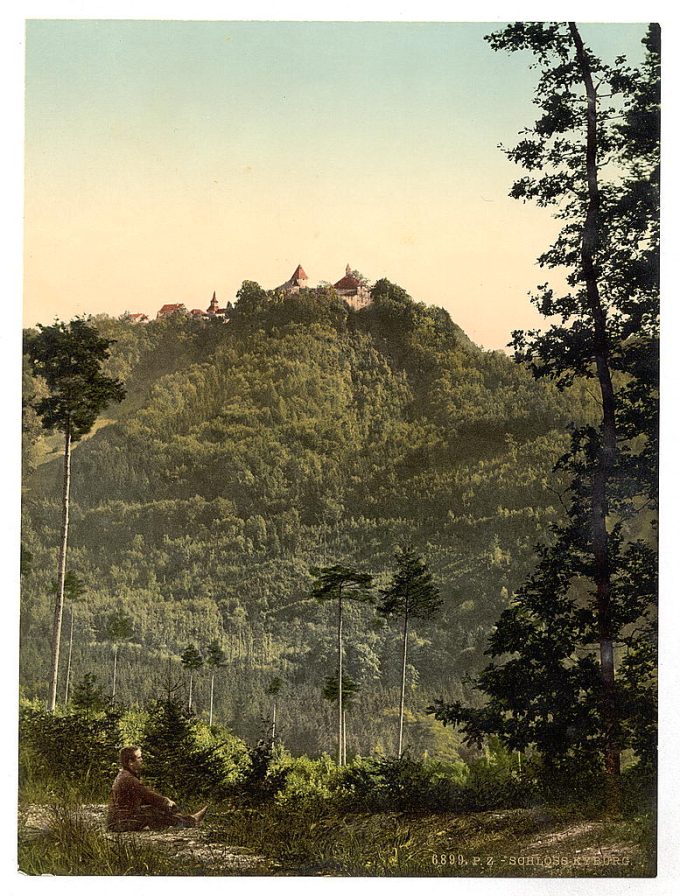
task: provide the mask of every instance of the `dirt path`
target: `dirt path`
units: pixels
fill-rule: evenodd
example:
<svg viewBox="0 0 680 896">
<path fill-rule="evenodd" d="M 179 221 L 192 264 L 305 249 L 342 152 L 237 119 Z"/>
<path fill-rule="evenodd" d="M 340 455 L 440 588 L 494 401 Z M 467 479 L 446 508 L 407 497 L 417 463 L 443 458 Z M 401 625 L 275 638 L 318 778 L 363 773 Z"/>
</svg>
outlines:
<svg viewBox="0 0 680 896">
<path fill-rule="evenodd" d="M 99 804 L 81 805 L 73 811 L 80 821 L 101 834 L 105 839 L 134 838 L 152 846 L 176 863 L 179 869 L 184 865 L 191 865 L 193 875 L 200 872 L 201 866 L 208 874 L 245 875 L 260 874 L 264 875 L 276 873 L 271 861 L 240 847 L 230 846 L 217 841 L 208 818 L 198 829 L 172 828 L 162 831 L 143 831 L 131 833 L 108 833 L 105 828 L 106 806 Z M 29 839 L 47 835 L 53 822 L 53 812 L 48 806 L 34 805 L 20 812 L 19 818 L 23 837 Z"/>
</svg>

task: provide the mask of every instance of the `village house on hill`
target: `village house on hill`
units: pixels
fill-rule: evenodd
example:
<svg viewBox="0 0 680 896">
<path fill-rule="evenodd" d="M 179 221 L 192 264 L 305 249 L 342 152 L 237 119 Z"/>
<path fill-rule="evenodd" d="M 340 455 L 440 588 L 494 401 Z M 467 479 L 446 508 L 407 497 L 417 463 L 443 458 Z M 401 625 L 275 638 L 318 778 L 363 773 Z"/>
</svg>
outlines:
<svg viewBox="0 0 680 896">
<path fill-rule="evenodd" d="M 175 314 L 189 315 L 196 319 L 220 319 L 227 320 L 227 308 L 220 308 L 219 303 L 216 297 L 216 292 L 214 291 L 208 308 L 204 310 L 196 308 L 188 311 L 184 303 L 172 303 L 163 305 L 157 313 L 156 319 L 160 319 Z"/>
<path fill-rule="evenodd" d="M 186 314 L 187 312 L 186 306 L 182 303 L 176 303 L 174 304 L 166 304 L 162 306 L 157 313 L 156 319 L 160 319 L 176 313 Z"/>
</svg>

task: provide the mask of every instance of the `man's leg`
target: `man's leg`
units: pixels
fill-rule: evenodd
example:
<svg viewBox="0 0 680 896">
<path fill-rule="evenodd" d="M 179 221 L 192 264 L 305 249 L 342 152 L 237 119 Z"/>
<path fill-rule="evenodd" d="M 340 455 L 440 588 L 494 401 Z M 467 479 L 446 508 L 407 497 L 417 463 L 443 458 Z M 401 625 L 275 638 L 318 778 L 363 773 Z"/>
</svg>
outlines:
<svg viewBox="0 0 680 896">
<path fill-rule="evenodd" d="M 140 808 L 138 816 L 142 822 L 142 828 L 147 827 L 153 830 L 162 830 L 171 827 L 183 826 L 183 816 L 178 813 L 176 806 L 171 809 L 166 809 L 145 805 Z"/>
</svg>

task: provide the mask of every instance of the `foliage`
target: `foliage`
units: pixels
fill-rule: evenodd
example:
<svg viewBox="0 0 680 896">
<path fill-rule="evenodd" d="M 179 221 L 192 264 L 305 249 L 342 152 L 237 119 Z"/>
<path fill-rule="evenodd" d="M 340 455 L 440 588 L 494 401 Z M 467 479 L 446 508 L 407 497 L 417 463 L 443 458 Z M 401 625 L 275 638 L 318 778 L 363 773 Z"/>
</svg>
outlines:
<svg viewBox="0 0 680 896">
<path fill-rule="evenodd" d="M 235 792 L 237 797 L 248 802 L 259 803 L 268 801 L 277 796 L 284 786 L 290 769 L 285 764 L 280 762 L 282 748 L 275 743 L 274 739 L 268 736 L 264 736 L 258 740 L 256 744 L 248 750 L 249 767 L 238 784 Z"/>
<path fill-rule="evenodd" d="M 153 321 L 143 327 L 103 317 L 94 322 L 104 337 L 115 340 L 105 371 L 125 378 L 128 395 L 114 420 L 77 445 L 74 464 L 69 569 L 89 583 L 74 632 L 73 663 L 79 674 L 99 671 L 109 655 L 97 639 L 100 621 L 118 605 L 133 618 L 134 637 L 119 658 L 118 699 L 145 704 L 167 678 L 182 679 L 179 657 L 187 645 L 220 641 L 229 688 L 216 688 L 214 712 L 251 742 L 272 705 L 265 690 L 274 674 L 287 681 L 287 698 L 277 709 L 277 726 L 291 751 L 318 755 L 328 749 L 329 707 L 309 716 L 310 701 L 319 701 L 319 682 L 333 670 L 333 606 L 310 600 L 310 568 L 337 564 L 371 570 L 382 585 L 390 574 L 394 543 L 411 543 L 424 554 L 446 597 L 436 625 L 414 622 L 409 650 L 418 679 L 414 698 L 422 707 L 442 689 L 452 698 L 467 690 L 462 677 L 481 668 L 485 638 L 504 601 L 530 571 L 531 545 L 559 514 L 560 475 L 549 473 L 554 459 L 566 448 L 563 426 L 574 408 L 587 418 L 593 400 L 578 385 L 565 397 L 548 385 L 536 384 L 504 355 L 477 350 L 443 311 L 413 301 L 393 285 L 380 287 L 414 324 L 411 332 L 382 326 L 374 306 L 356 312 L 343 308 L 341 325 L 333 325 L 330 298 L 308 303 L 309 319 L 275 323 L 285 302 L 262 290 L 260 311 L 237 326 L 178 319 Z M 50 610 L 46 597 L 59 527 L 59 474 L 46 442 L 40 447 L 46 461 L 28 476 L 22 539 L 35 560 L 22 592 L 21 680 L 28 694 L 43 694 Z M 347 674 L 362 684 L 347 749 L 396 751 L 396 731 L 385 731 L 383 708 L 394 702 L 399 648 L 387 627 L 373 621 L 369 605 L 345 605 Z M 209 679 L 195 682 L 197 705 L 207 712 Z M 433 733 L 422 739 L 422 750 L 434 749 Z"/>
<path fill-rule="evenodd" d="M 181 659 L 182 665 L 191 671 L 196 671 L 203 667 L 205 661 L 203 656 L 194 644 L 189 644 L 182 654 Z"/>
<path fill-rule="evenodd" d="M 101 627 L 101 634 L 104 639 L 116 644 L 126 640 L 132 637 L 134 633 L 133 619 L 123 608 L 118 608 L 106 616 L 103 621 Z"/>
<path fill-rule="evenodd" d="M 26 351 L 32 364 L 34 374 L 45 380 L 50 394 L 36 400 L 35 408 L 45 428 L 69 431 L 74 442 L 89 432 L 102 409 L 112 401 L 121 401 L 126 394 L 121 382 L 102 374 L 101 364 L 109 357 L 111 342 L 100 336 L 95 326 L 83 318 L 76 318 L 68 323 L 58 322 L 49 326 L 38 325 L 38 332 L 30 331 L 26 337 Z"/>
<path fill-rule="evenodd" d="M 225 654 L 218 640 L 214 638 L 209 644 L 206 650 L 205 662 L 212 671 L 223 666 L 225 658 Z M 186 666 L 184 659 L 182 663 Z"/>
<path fill-rule="evenodd" d="M 111 708 L 95 713 L 92 705 L 64 714 L 53 714 L 37 706 L 25 703 L 20 706 L 20 785 L 25 786 L 38 779 L 58 788 L 76 784 L 81 791 L 99 793 L 107 790 L 115 773 L 117 752 L 121 746 L 119 728 L 121 713 Z"/>
<path fill-rule="evenodd" d="M 381 591 L 381 599 L 377 607 L 378 613 L 384 617 L 399 616 L 407 620 L 413 618 L 431 618 L 443 605 L 437 588 L 432 581 L 432 575 L 423 561 L 410 546 L 400 545 L 395 552 L 396 569 L 390 585 Z"/>
<path fill-rule="evenodd" d="M 353 702 L 359 689 L 359 684 L 348 675 L 343 674 L 342 684 L 343 702 L 344 709 L 349 709 Z M 322 691 L 323 698 L 330 702 L 337 703 L 339 696 L 339 687 L 338 674 L 326 677 Z"/>
<path fill-rule="evenodd" d="M 110 700 L 106 694 L 103 686 L 99 685 L 94 674 L 89 672 L 84 674 L 80 680 L 75 684 L 73 691 L 72 703 L 76 710 L 84 714 L 98 713 L 104 711 Z"/>
<path fill-rule="evenodd" d="M 209 796 L 214 798 L 224 791 L 225 783 L 232 769 L 228 767 L 226 757 L 219 749 L 218 745 L 202 746 L 198 743 L 197 722 L 185 712 L 180 703 L 171 695 L 163 699 L 155 701 L 151 706 L 140 745 L 145 755 L 145 777 L 162 792 L 179 796 Z"/>
<path fill-rule="evenodd" d="M 608 67 L 584 48 L 574 24 L 516 23 L 488 38 L 495 49 L 529 49 L 536 55 L 540 71 L 536 100 L 542 114 L 509 156 L 530 172 L 514 184 L 512 195 L 554 208 L 563 225 L 559 238 L 538 261 L 547 268 L 567 268 L 567 292 L 558 296 L 546 283 L 534 300 L 542 314 L 559 318 L 544 332 L 514 333 L 516 360 L 529 364 L 536 379 L 550 378 L 564 391 L 580 377 L 595 380 L 600 390 L 598 423 L 572 426 L 571 444 L 555 468 L 565 476 L 565 517 L 550 527 L 550 539 L 537 547 L 537 566 L 500 615 L 487 650 L 493 661 L 480 674 L 477 687 L 489 698 L 481 709 L 465 701 L 436 701 L 431 709 L 442 722 L 461 724 L 469 742 L 480 743 L 491 734 L 499 734 L 512 749 L 535 745 L 561 781 L 576 777 L 590 787 L 604 766 L 611 780 L 618 776 L 620 750 L 633 744 L 645 770 L 655 765 L 656 561 L 653 512 L 657 487 L 650 473 L 657 453 L 658 279 L 658 101 L 658 29 L 653 25 L 646 41 L 649 56 L 641 72 L 632 71 L 621 58 Z"/>
</svg>

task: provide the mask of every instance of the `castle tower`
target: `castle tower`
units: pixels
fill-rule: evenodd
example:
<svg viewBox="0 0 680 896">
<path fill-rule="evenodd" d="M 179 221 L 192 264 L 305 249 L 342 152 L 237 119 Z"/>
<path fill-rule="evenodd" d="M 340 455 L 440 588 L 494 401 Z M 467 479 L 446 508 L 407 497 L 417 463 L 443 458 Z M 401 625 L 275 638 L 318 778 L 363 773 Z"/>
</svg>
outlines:
<svg viewBox="0 0 680 896">
<path fill-rule="evenodd" d="M 301 289 L 307 288 L 308 284 L 308 278 L 304 270 L 299 263 L 290 278 L 290 279 L 280 286 L 276 288 L 286 292 L 297 292 Z"/>
</svg>

